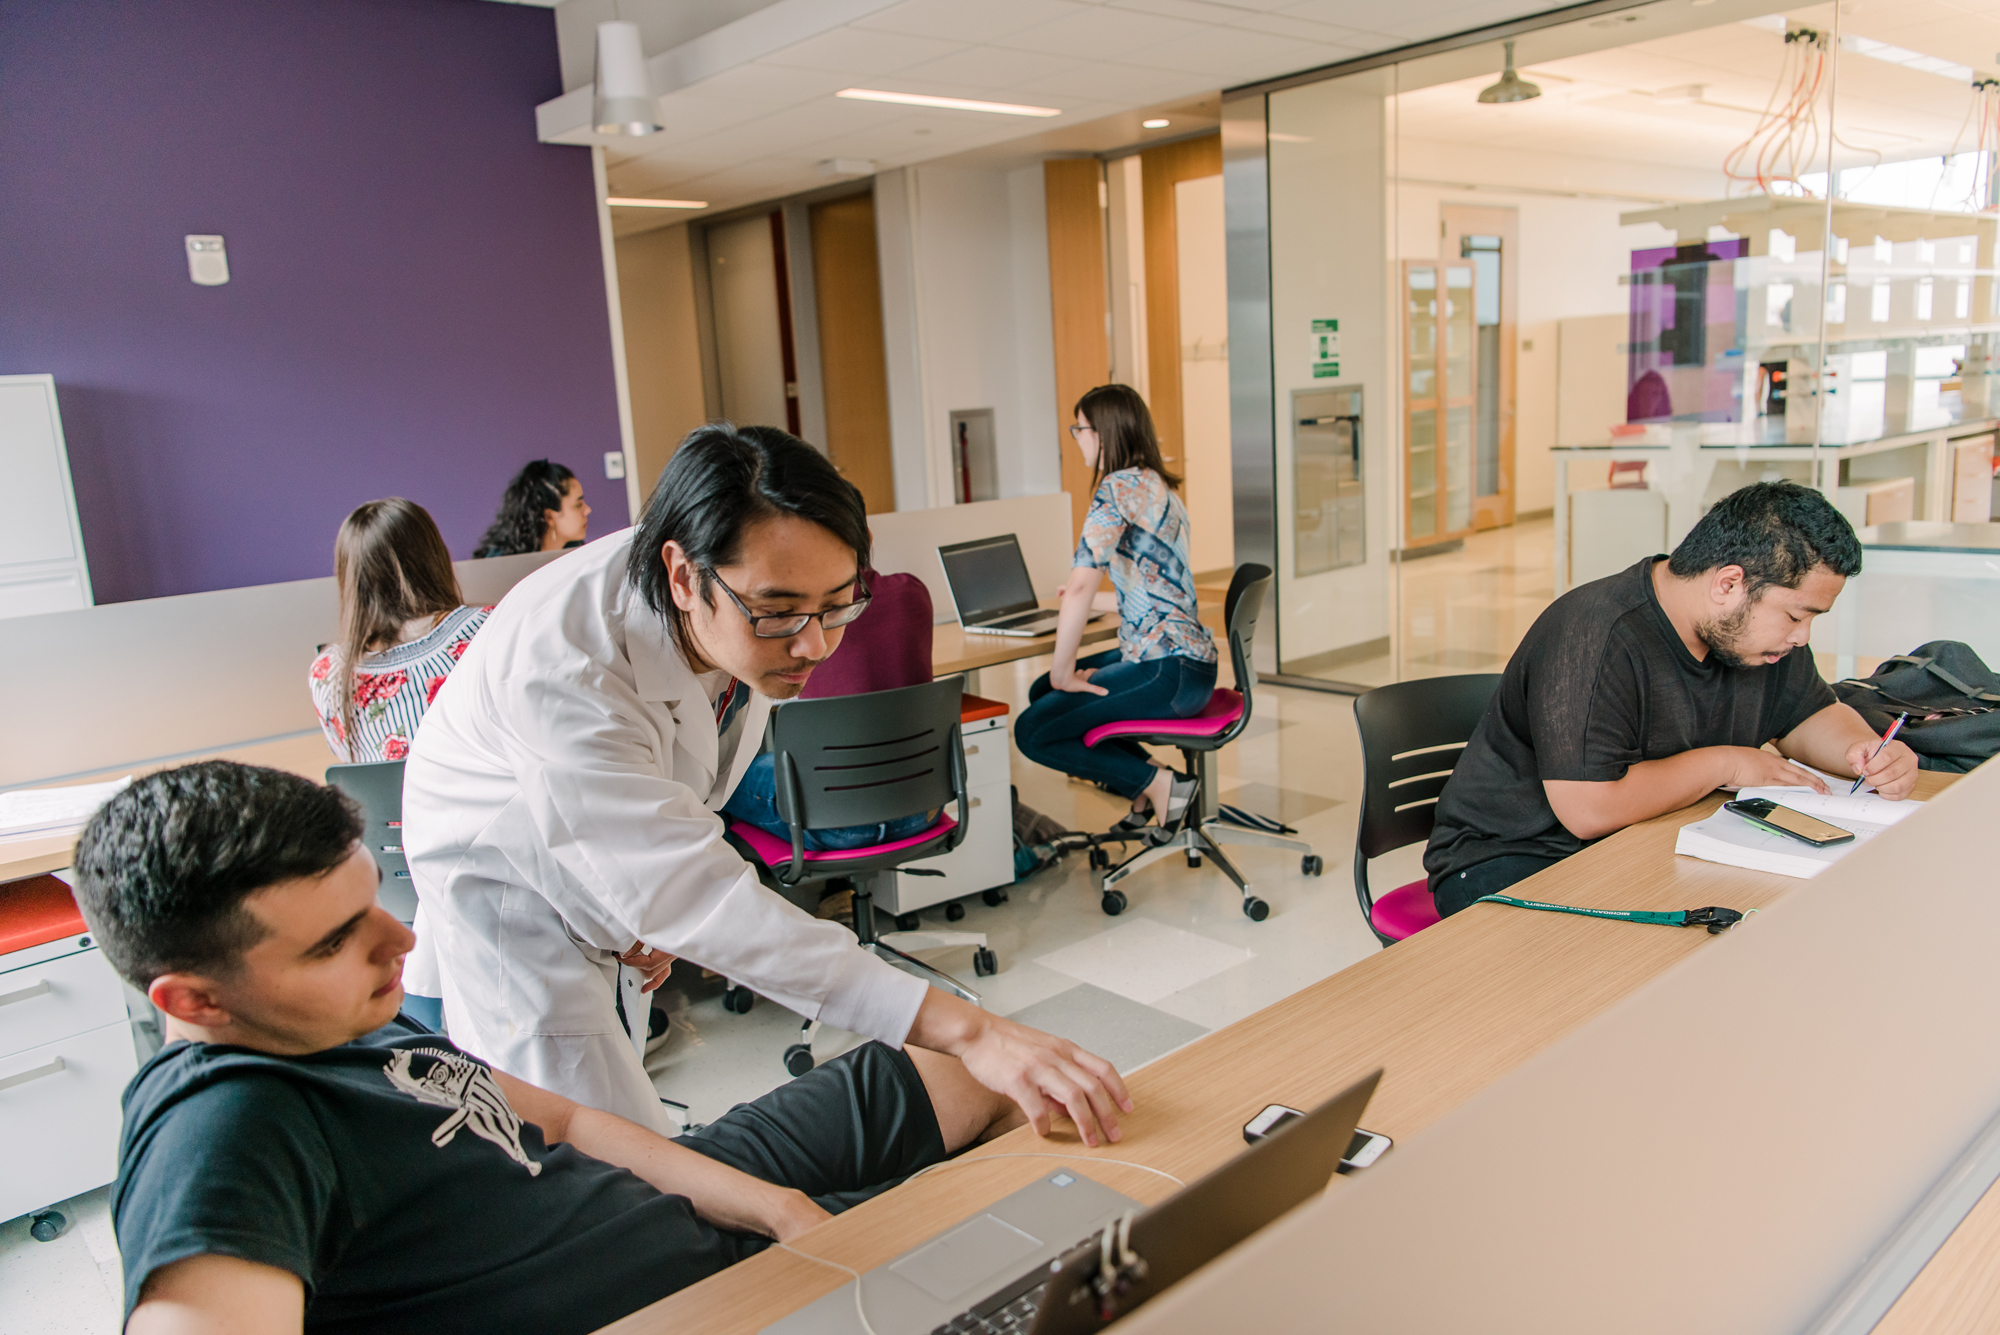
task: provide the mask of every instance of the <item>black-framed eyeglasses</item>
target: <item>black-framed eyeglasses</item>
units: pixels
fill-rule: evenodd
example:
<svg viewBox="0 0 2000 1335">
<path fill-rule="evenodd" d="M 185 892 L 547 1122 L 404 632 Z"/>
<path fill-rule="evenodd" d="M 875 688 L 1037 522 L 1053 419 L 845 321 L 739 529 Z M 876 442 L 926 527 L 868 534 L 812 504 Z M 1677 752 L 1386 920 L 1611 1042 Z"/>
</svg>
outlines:
<svg viewBox="0 0 2000 1335">
<path fill-rule="evenodd" d="M 1084 431 L 1089 431 L 1095 434 L 1095 428 L 1091 426 L 1082 426 L 1071 424 L 1067 428 L 1072 437 L 1079 437 Z"/>
<path fill-rule="evenodd" d="M 866 610 L 872 596 L 857 577 L 856 584 L 858 595 L 850 602 L 813 613 L 793 613 L 762 615 L 754 613 L 711 567 L 697 567 L 728 595 L 730 599 L 751 624 L 753 635 L 758 638 L 788 638 L 801 632 L 809 621 L 819 620 L 824 630 L 836 629 L 852 623 Z"/>
</svg>

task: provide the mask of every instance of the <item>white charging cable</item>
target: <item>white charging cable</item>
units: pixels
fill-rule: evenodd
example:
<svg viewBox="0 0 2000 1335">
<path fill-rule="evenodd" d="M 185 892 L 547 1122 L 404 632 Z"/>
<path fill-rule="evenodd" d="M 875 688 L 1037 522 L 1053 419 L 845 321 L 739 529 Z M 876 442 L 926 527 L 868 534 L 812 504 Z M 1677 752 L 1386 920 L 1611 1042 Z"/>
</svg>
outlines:
<svg viewBox="0 0 2000 1335">
<path fill-rule="evenodd" d="M 1039 1153 L 1013 1153 L 984 1155 L 946 1160 L 923 1169 L 906 1180 L 910 1181 L 941 1169 L 1003 1159 L 1048 1159 L 1095 1164 L 1110 1164 L 1144 1171 L 1166 1179 L 1179 1186 L 1186 1186 L 1184 1180 L 1169 1172 L 1131 1161 L 1049 1152 Z M 856 1316 L 865 1335 L 877 1335 L 865 1312 L 862 1296 L 862 1273 L 841 1263 L 801 1251 L 782 1242 L 773 1242 L 774 1247 L 799 1257 L 843 1272 L 854 1280 L 853 1292 Z M 1131 1217 L 1129 1212 L 1125 1217 L 1128 1230 Z M 1125 1244 L 1124 1251 L 1129 1254 L 1129 1244 Z"/>
</svg>

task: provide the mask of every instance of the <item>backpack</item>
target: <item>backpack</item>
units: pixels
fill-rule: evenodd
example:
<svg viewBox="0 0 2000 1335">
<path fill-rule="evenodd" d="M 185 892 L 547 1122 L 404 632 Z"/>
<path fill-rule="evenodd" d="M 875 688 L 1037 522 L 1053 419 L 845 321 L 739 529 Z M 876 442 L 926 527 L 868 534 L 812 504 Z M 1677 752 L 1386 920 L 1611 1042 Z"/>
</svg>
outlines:
<svg viewBox="0 0 2000 1335">
<path fill-rule="evenodd" d="M 1832 687 L 1840 700 L 1857 710 L 1877 733 L 1886 733 L 1898 715 L 1907 711 L 1910 717 L 1897 737 L 1918 754 L 1921 769 L 1964 773 L 2000 752 L 2000 680 L 1968 645 L 1954 641 L 1932 641 L 1907 654 L 1885 659 L 1868 678 L 1839 681 Z"/>
</svg>

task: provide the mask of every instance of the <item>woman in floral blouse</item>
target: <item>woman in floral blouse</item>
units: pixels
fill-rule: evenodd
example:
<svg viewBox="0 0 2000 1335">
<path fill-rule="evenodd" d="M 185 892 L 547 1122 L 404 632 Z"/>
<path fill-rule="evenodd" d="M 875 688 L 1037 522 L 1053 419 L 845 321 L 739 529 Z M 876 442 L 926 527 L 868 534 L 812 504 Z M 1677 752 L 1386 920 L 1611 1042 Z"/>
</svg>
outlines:
<svg viewBox="0 0 2000 1335">
<path fill-rule="evenodd" d="M 420 720 L 491 609 L 464 605 L 448 551 L 433 520 L 420 505 L 398 497 L 364 503 L 344 520 L 336 540 L 335 569 L 340 611 L 340 642 L 326 646 L 311 664 L 310 686 L 317 714 L 332 751 L 346 762 L 403 760 Z"/>
</svg>

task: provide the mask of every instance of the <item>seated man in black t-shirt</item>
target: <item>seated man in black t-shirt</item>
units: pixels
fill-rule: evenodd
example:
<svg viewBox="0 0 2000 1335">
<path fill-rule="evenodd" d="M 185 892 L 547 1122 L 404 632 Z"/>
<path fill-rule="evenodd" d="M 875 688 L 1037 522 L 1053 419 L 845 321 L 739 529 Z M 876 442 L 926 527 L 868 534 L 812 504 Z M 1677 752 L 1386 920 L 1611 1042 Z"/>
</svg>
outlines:
<svg viewBox="0 0 2000 1335">
<path fill-rule="evenodd" d="M 868 1044 L 676 1140 L 513 1079 L 398 1016 L 401 965 L 413 935 L 375 902 L 379 876 L 352 806 L 335 791 L 276 771 L 212 761 L 146 776 L 107 804 L 85 829 L 76 859 L 81 907 L 108 959 L 165 1013 L 169 1042 L 130 1082 L 113 1206 L 132 1335 L 170 1331 L 589 1332 L 815 1224 L 1023 1118 L 1008 1097 L 986 1090 L 953 1057 Z"/>
<path fill-rule="evenodd" d="M 1424 861 L 1439 914 L 1450 915 L 1487 894 L 1494 894 L 1621 828 L 1688 805 L 1718 787 L 1825 784 L 1792 760 L 1841 776 L 1866 775 L 1885 799 L 1908 797 L 1918 772 L 1915 753 L 1893 740 L 1876 755 L 1880 738 L 1822 681 L 1807 645 L 1814 616 L 1826 612 L 1862 560 L 1852 527 L 1818 492 L 1790 482 L 1757 483 L 1725 497 L 1700 520 L 1673 552 L 1567 592 L 1538 618 L 1509 663 L 1491 704 L 1442 792 Z"/>
</svg>

